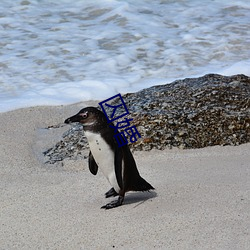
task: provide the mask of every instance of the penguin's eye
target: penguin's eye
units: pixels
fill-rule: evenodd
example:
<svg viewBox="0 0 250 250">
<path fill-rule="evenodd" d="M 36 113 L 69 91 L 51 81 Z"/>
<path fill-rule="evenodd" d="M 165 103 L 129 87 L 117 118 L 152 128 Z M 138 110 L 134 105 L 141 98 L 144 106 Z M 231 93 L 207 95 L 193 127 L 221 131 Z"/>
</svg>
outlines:
<svg viewBox="0 0 250 250">
<path fill-rule="evenodd" d="M 88 112 L 84 112 L 86 113 L 82 113 L 78 114 L 83 118 L 86 119 L 88 116 Z"/>
</svg>

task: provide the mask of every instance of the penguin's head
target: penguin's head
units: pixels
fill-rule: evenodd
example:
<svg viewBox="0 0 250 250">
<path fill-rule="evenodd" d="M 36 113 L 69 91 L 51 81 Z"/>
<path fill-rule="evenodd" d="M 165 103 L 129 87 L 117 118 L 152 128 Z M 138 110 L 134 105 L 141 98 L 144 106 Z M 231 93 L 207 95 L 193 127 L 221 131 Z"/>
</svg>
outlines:
<svg viewBox="0 0 250 250">
<path fill-rule="evenodd" d="M 96 128 L 106 127 L 107 125 L 107 119 L 102 111 L 101 111 L 94 107 L 87 107 L 81 110 L 75 115 L 66 119 L 65 122 L 67 124 L 78 122 L 82 124 L 85 130 L 93 130 L 94 126 Z"/>
</svg>

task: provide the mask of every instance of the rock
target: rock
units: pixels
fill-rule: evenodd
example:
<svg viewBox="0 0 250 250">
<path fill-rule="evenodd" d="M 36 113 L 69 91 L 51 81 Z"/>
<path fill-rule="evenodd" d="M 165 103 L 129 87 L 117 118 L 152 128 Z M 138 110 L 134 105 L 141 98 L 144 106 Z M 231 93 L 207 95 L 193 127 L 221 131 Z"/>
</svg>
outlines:
<svg viewBox="0 0 250 250">
<path fill-rule="evenodd" d="M 250 142 L 250 78 L 244 75 L 236 75 L 230 77 L 212 74 L 197 78 L 189 78 L 182 80 L 178 80 L 170 84 L 155 86 L 142 90 L 136 93 L 131 93 L 123 95 L 124 100 L 130 113 L 128 118 L 133 118 L 131 124 L 136 126 L 142 137 L 135 143 L 129 145 L 134 150 L 145 150 L 158 149 L 162 150 L 166 148 L 178 147 L 183 149 L 192 148 L 198 148 L 217 145 L 238 145 L 244 143 Z M 57 143 L 54 147 L 44 152 L 44 155 L 50 159 L 47 161 L 52 163 L 67 158 L 87 157 L 82 155 L 83 150 L 88 147 L 81 127 L 79 125 L 72 128 L 63 135 L 62 141 Z"/>
</svg>

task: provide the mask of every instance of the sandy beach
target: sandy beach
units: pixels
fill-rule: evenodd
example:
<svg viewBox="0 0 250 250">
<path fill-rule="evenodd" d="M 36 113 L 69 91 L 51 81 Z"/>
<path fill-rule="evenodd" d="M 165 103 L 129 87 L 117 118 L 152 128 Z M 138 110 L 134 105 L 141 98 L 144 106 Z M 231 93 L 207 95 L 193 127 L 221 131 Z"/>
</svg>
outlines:
<svg viewBox="0 0 250 250">
<path fill-rule="evenodd" d="M 133 153 L 141 175 L 155 187 L 155 192 L 145 193 L 127 193 L 123 206 L 108 211 L 99 208 L 108 202 L 103 195 L 110 187 L 100 171 L 95 177 L 88 170 L 87 159 L 79 161 L 65 160 L 63 164 L 54 165 L 43 164 L 42 152 L 55 144 L 69 127 L 49 130 L 43 129 L 49 126 L 63 122 L 68 117 L 74 114 L 89 103 L 80 103 L 75 105 L 52 107 L 40 107 L 21 109 L 5 113 L 0 113 L 1 141 L 0 148 L 0 249 L 115 249 L 250 249 L 250 143 L 237 146 L 220 146 L 191 150 L 172 149 L 161 151 L 153 150 L 148 152 L 138 151 Z"/>
</svg>

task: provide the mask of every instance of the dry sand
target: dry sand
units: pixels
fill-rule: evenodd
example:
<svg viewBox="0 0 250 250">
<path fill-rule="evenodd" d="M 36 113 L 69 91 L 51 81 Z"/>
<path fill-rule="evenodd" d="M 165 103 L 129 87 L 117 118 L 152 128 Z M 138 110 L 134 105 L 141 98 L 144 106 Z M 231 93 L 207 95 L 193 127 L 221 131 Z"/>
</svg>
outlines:
<svg viewBox="0 0 250 250">
<path fill-rule="evenodd" d="M 43 130 L 46 126 L 59 123 L 83 107 L 87 103 L 68 106 L 52 107 L 39 107 L 22 109 L 0 114 L 1 139 L 0 162 L 0 249 L 159 249 L 250 249 L 250 144 L 241 145 L 236 147 L 223 147 L 219 146 L 208 148 L 192 150 L 173 150 L 142 152 L 135 152 L 134 155 L 141 175 L 156 188 L 155 192 L 145 193 L 127 193 L 124 206 L 109 210 L 99 208 L 108 202 L 104 197 L 104 193 L 110 188 L 106 180 L 100 172 L 95 177 L 88 171 L 87 160 L 77 161 L 65 161 L 63 166 L 59 165 L 44 165 L 41 161 L 42 151 L 55 144 L 67 127 L 50 130 Z"/>
</svg>

